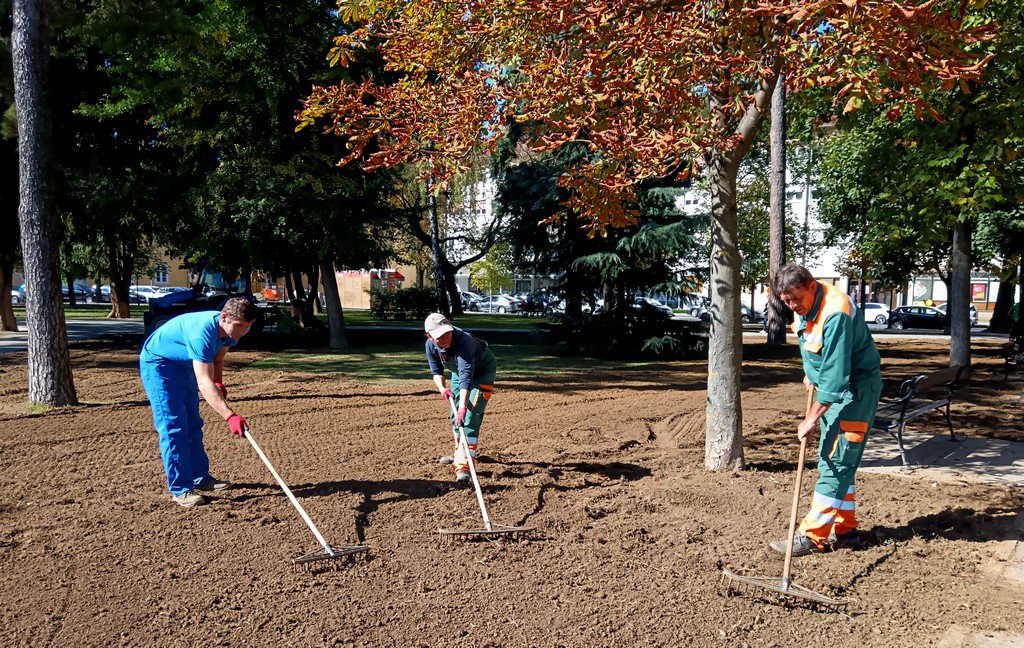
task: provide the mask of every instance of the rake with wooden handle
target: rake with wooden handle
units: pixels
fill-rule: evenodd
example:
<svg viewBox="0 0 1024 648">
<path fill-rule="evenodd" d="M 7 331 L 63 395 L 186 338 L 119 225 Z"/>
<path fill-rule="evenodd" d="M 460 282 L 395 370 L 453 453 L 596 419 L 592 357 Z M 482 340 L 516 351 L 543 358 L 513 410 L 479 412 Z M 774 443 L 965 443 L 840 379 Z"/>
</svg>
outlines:
<svg viewBox="0 0 1024 648">
<path fill-rule="evenodd" d="M 735 587 L 744 588 L 766 589 L 783 596 L 807 600 L 837 609 L 846 605 L 846 601 L 832 598 L 793 582 L 790 575 L 793 549 L 793 538 L 796 532 L 802 477 L 806 453 L 807 440 L 805 436 L 801 440 L 788 534 L 786 538 L 786 550 L 782 578 L 759 576 L 745 576 L 738 574 L 727 568 L 723 569 L 722 582 L 726 583 L 730 592 Z M 815 389 L 808 390 L 805 417 L 809 414 L 814 399 Z"/>
</svg>

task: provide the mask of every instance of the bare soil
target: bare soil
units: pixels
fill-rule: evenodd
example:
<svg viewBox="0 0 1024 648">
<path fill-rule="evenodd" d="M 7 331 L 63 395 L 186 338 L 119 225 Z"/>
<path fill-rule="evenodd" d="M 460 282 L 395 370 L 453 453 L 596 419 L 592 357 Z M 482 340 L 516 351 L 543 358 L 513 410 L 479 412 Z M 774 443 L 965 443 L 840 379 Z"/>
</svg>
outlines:
<svg viewBox="0 0 1024 648">
<path fill-rule="evenodd" d="M 866 474 L 858 478 L 859 519 L 868 546 L 796 559 L 793 578 L 802 585 L 851 600 L 846 616 L 744 595 L 727 595 L 718 582 L 724 565 L 748 574 L 779 575 L 783 561 L 766 546 L 787 525 L 796 450 L 793 433 L 803 404 L 796 350 L 770 354 L 760 344 L 746 347 L 744 421 L 748 469 L 731 475 L 702 469 L 706 366 L 700 362 L 676 362 L 636 369 L 567 372 L 556 379 L 501 381 L 490 405 L 483 434 L 480 473 L 495 522 L 534 525 L 540 530 L 532 540 L 444 543 L 433 532 L 439 527 L 480 525 L 472 491 L 455 489 L 437 457 L 451 450 L 444 408 L 425 372 L 404 382 L 356 384 L 341 376 L 258 370 L 248 366 L 262 354 L 242 351 L 229 354 L 227 378 L 232 403 L 250 422 L 263 448 L 333 544 L 364 542 L 373 547 L 365 559 L 312 569 L 291 568 L 290 559 L 317 545 L 253 451 L 205 407 L 207 445 L 215 475 L 236 484 L 205 507 L 187 510 L 171 505 L 132 345 L 101 342 L 73 346 L 78 395 L 93 404 L 33 414 L 26 405 L 24 355 L 0 356 L 0 644 L 9 645 L 700 646 L 928 646 L 954 624 L 989 632 L 1024 632 L 1021 589 L 986 575 L 996 541 L 1020 538 L 1012 524 L 1024 505 L 1022 492 Z M 969 434 L 1024 440 L 1018 382 L 1002 382 L 996 343 L 976 343 L 975 383 L 956 407 L 956 426 Z M 949 348 L 935 342 L 880 343 L 887 376 L 943 367 Z M 941 418 L 929 423 L 942 435 Z M 810 469 L 805 494 L 817 473 Z"/>
</svg>

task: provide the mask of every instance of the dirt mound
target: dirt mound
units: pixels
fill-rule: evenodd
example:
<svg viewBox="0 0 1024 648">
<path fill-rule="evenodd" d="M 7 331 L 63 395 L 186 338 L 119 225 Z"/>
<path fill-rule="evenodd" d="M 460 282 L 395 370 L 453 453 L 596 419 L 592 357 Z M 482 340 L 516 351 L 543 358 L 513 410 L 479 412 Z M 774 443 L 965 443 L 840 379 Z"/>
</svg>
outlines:
<svg viewBox="0 0 1024 648">
<path fill-rule="evenodd" d="M 354 384 L 335 374 L 308 375 L 246 368 L 259 354 L 229 353 L 227 381 L 235 408 L 248 418 L 263 448 L 332 543 L 366 542 L 373 549 L 364 560 L 313 570 L 292 570 L 290 558 L 315 548 L 315 542 L 245 441 L 234 438 L 208 409 L 206 439 L 215 475 L 236 484 L 208 506 L 186 511 L 169 504 L 150 415 L 130 349 L 93 347 L 74 351 L 78 391 L 90 404 L 34 415 L 24 406 L 23 357 L 0 357 L 0 625 L 5 644 L 193 644 L 414 646 L 498 645 L 862 646 L 928 645 L 954 624 L 994 631 L 1023 631 L 1019 591 L 981 576 L 993 542 L 1018 537 L 1012 523 L 1024 504 L 1023 495 L 982 486 L 945 485 L 866 474 L 857 480 L 865 548 L 799 559 L 794 574 L 801 584 L 852 600 L 848 618 L 725 595 L 718 582 L 723 565 L 748 574 L 778 574 L 782 562 L 766 545 L 782 534 L 789 508 L 795 452 L 792 431 L 804 403 L 793 357 L 752 359 L 744 402 L 748 470 L 733 474 L 703 470 L 704 365 L 691 362 L 502 385 L 501 371 L 482 437 L 481 479 L 496 523 L 537 526 L 533 541 L 441 542 L 436 528 L 480 524 L 472 490 L 455 489 L 437 457 L 451 450 L 445 412 L 424 374 L 406 383 Z M 984 381 L 973 393 L 972 405 L 1002 421 L 958 420 L 970 433 L 1021 434 L 999 387 Z M 885 345 L 882 352 L 892 369 L 917 370 L 922 355 L 941 361 L 942 350 Z"/>
</svg>

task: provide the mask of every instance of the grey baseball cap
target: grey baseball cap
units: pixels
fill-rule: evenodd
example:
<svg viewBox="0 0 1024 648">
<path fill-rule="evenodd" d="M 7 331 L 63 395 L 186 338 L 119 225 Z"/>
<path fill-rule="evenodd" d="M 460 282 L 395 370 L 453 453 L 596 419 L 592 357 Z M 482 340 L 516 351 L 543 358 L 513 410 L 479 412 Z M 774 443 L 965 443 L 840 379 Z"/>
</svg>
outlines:
<svg viewBox="0 0 1024 648">
<path fill-rule="evenodd" d="M 449 320 L 442 314 L 438 313 L 432 313 L 425 318 L 424 327 L 425 331 L 434 339 L 440 338 L 444 334 L 453 330 L 453 327 Z"/>
</svg>

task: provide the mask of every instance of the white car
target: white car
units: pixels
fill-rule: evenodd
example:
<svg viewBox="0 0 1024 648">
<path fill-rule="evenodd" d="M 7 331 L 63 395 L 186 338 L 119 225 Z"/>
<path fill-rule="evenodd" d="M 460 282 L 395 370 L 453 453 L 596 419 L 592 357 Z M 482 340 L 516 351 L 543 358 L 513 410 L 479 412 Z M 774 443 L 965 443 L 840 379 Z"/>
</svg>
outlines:
<svg viewBox="0 0 1024 648">
<path fill-rule="evenodd" d="M 151 286 L 136 286 L 130 290 L 148 302 L 149 299 L 158 298 L 164 295 L 159 287 Z"/>
<path fill-rule="evenodd" d="M 976 307 L 971 303 L 969 310 L 970 314 L 970 321 L 972 326 L 977 325 L 978 321 L 978 312 Z M 934 307 L 945 315 L 947 312 L 948 304 L 944 304 Z"/>
<path fill-rule="evenodd" d="M 868 302 L 863 305 L 865 323 L 883 325 L 887 324 L 890 314 L 890 309 L 884 304 L 872 302 Z"/>
<path fill-rule="evenodd" d="M 520 309 L 520 302 L 511 296 L 503 294 L 494 295 L 489 299 L 481 303 L 480 310 L 487 312 L 508 313 L 517 313 Z"/>
</svg>

